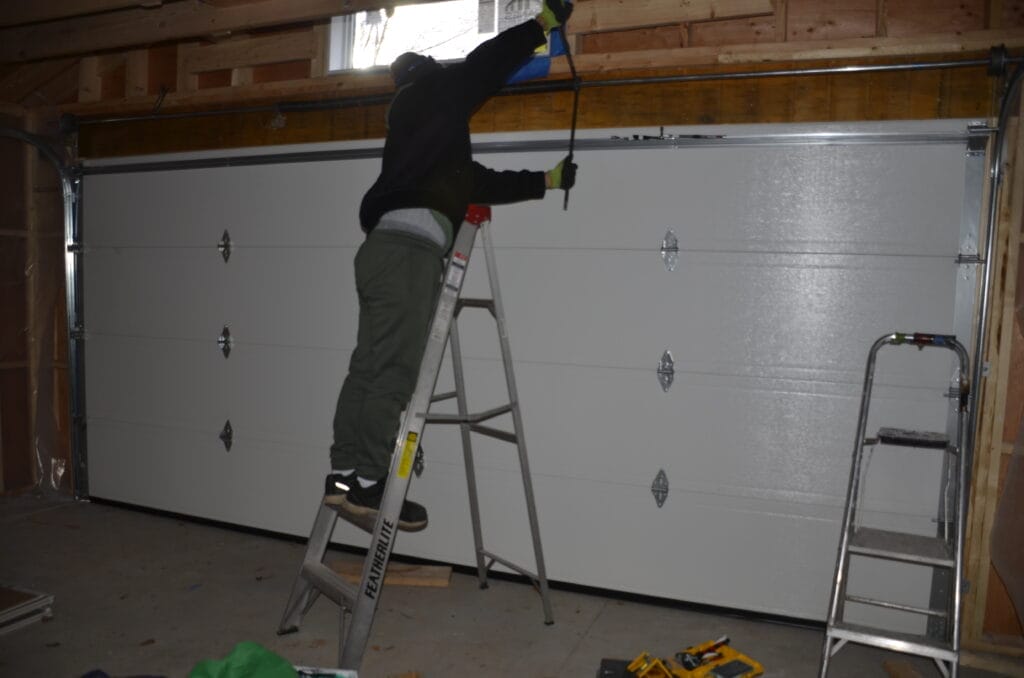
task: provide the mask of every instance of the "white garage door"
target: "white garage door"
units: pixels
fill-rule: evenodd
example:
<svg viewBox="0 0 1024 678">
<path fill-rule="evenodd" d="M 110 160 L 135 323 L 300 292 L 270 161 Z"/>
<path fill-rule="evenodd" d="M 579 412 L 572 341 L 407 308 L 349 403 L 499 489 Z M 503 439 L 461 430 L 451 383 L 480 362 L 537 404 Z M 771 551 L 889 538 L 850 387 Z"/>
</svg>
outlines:
<svg viewBox="0 0 1024 678">
<path fill-rule="evenodd" d="M 867 349 L 879 335 L 899 330 L 969 334 L 974 290 L 973 269 L 956 261 L 975 241 L 977 191 L 966 150 L 967 124 L 957 123 L 695 129 L 674 140 L 609 139 L 610 133 L 590 132 L 577 150 L 581 178 L 563 212 L 561 192 L 536 203 L 495 208 L 493 229 L 549 574 L 552 580 L 819 620 L 826 612 Z M 86 170 L 84 212 L 89 493 L 97 497 L 292 534 L 308 535 L 326 470 L 333 407 L 357 333 L 352 258 L 363 237 L 356 220 L 359 200 L 380 166 L 375 144 L 356 144 L 295 154 L 149 158 L 137 164 L 95 162 Z M 475 562 L 457 429 L 433 426 L 425 432 L 426 466 L 410 492 L 431 511 L 430 529 L 400 538 L 395 551 L 464 565 Z M 897 352 L 882 357 L 872 424 L 944 431 L 952 366 L 948 356 Z M 865 520 L 933 534 L 942 459 L 893 453 L 872 460 Z M 532 550 L 513 446 L 486 438 L 477 445 L 485 540 L 488 547 L 518 562 L 531 563 Z M 502 404 L 501 365 L 492 321 L 484 314 L 465 317 L 462 333 L 473 410 Z M 564 153 L 544 137 L 516 136 L 482 143 L 477 158 L 494 167 L 547 169 Z M 851 575 L 882 596 L 890 589 L 912 605 L 926 602 L 932 583 L 917 572 L 880 564 Z M 674 382 L 665 390 L 656 371 L 666 350 L 674 359 Z M 669 480 L 668 498 L 660 507 L 650 488 L 660 470 Z M 470 270 L 467 295 L 485 284 L 482 256 Z M 364 535 L 345 524 L 335 539 L 365 545 Z M 217 246 L 226 230 L 232 244 L 227 262 Z M 226 358 L 217 339 L 227 327 L 232 351 Z M 234 436 L 229 451 L 219 437 L 229 421 Z"/>
</svg>

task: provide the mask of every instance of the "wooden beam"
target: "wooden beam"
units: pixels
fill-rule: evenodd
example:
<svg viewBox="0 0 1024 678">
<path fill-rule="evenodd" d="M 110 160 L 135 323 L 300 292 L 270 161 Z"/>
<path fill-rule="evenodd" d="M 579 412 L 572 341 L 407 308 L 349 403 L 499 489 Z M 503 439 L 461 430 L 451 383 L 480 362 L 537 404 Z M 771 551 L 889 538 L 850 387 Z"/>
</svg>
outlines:
<svg viewBox="0 0 1024 678">
<path fill-rule="evenodd" d="M 125 97 L 130 98 L 148 95 L 149 88 L 149 50 L 141 50 L 132 50 L 126 54 Z"/>
<path fill-rule="evenodd" d="M 567 26 L 569 34 L 618 30 L 667 24 L 769 14 L 773 13 L 772 0 L 591 0 L 577 4 Z"/>
<path fill-rule="evenodd" d="M 788 23 L 788 0 L 775 0 L 774 5 L 775 27 L 775 41 L 781 43 L 788 41 L 788 33 L 787 29 Z"/>
<path fill-rule="evenodd" d="M 103 100 L 103 78 L 110 72 L 125 62 L 125 57 L 122 55 L 87 56 L 81 60 L 79 70 L 79 85 L 78 100 L 82 102 L 91 102 Z"/>
<path fill-rule="evenodd" d="M 581 54 L 575 58 L 580 75 L 592 77 L 623 70 L 656 69 L 727 64 L 736 66 L 766 63 L 937 55 L 955 59 L 956 54 L 987 52 L 991 45 L 1003 43 L 1010 48 L 1024 48 L 1024 30 L 984 31 L 961 35 L 941 35 L 910 39 L 857 39 L 735 46 L 682 48 L 598 54 Z M 293 81 L 258 83 L 237 88 L 226 87 L 198 90 L 179 85 L 178 91 L 166 94 L 160 110 L 193 109 L 242 102 L 246 103 L 320 98 L 329 99 L 392 91 L 393 86 L 385 68 L 328 75 L 324 77 Z M 156 94 L 143 97 L 63 106 L 61 111 L 85 117 L 112 113 L 125 114 L 151 111 L 157 100 Z M 565 78 L 570 72 L 564 57 L 552 61 L 551 78 Z"/>
<path fill-rule="evenodd" d="M 314 78 L 321 77 L 326 74 L 328 70 L 329 28 L 327 23 L 322 23 L 314 26 L 313 31 L 314 36 L 313 45 L 313 55 L 311 59 L 309 77 Z"/>
<path fill-rule="evenodd" d="M 452 570 L 451 566 L 416 565 L 397 562 L 390 562 L 387 568 L 384 580 L 385 585 L 424 587 L 447 588 L 450 584 Z M 362 562 L 343 560 L 331 563 L 329 567 L 348 582 L 357 584 L 361 581 L 362 569 Z"/>
<path fill-rule="evenodd" d="M 77 59 L 59 59 L 36 64 L 24 64 L 20 66 L 12 73 L 0 81 L 0 94 L 7 103 L 20 103 L 51 80 L 74 68 L 78 61 Z"/>
<path fill-rule="evenodd" d="M 854 38 L 850 39 L 684 48 L 665 50 L 642 50 L 609 54 L 581 54 L 575 60 L 577 69 L 583 74 L 594 74 L 613 71 L 708 64 L 745 64 L 815 60 L 860 59 L 864 58 L 914 56 L 933 54 L 953 55 L 966 52 L 982 52 L 997 44 L 1004 44 L 1009 48 L 1024 48 L 1024 31 L 1018 30 L 978 31 L 959 34 L 945 34 L 896 39 L 886 38 Z M 558 59 L 551 65 L 551 76 L 565 77 L 570 71 L 564 59 Z"/>
<path fill-rule="evenodd" d="M 162 0 L 5 0 L 0 7 L 0 27 L 56 20 L 71 17 L 138 7 L 154 7 L 162 4 Z"/>
<path fill-rule="evenodd" d="M 384 0 L 265 0 L 256 3 L 218 8 L 197 0 L 182 0 L 151 9 L 133 9 L 0 30 L 0 63 L 35 60 L 74 54 L 82 54 L 147 45 L 160 42 L 220 35 L 275 25 L 322 20 L 337 15 L 379 8 L 385 4 Z M 393 0 L 396 5 L 428 3 L 440 0 Z"/>
<path fill-rule="evenodd" d="M 294 31 L 268 36 L 230 40 L 210 45 L 200 46 L 190 49 L 179 62 L 179 68 L 190 74 L 298 60 L 308 60 L 316 57 L 318 44 L 314 35 L 306 31 Z"/>
</svg>

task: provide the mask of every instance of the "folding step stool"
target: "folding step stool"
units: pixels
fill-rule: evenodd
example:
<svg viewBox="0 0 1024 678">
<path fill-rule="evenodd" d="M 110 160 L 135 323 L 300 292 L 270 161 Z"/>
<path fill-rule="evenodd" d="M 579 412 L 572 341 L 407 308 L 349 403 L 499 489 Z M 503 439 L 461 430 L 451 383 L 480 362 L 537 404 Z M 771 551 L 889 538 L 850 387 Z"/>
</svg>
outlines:
<svg viewBox="0 0 1024 678">
<path fill-rule="evenodd" d="M 967 427 L 970 396 L 967 373 L 969 360 L 965 348 L 953 336 L 893 333 L 879 338 L 871 347 L 868 358 L 839 549 L 827 621 L 820 676 L 827 676 L 829 661 L 848 641 L 933 659 L 943 676 L 955 678 L 958 672 L 963 550 L 966 519 L 968 470 L 971 456 Z M 954 351 L 959 363 L 959 390 L 949 395 L 957 398 L 955 417 L 955 442 L 951 443 L 949 435 L 881 427 L 874 438 L 865 437 L 877 353 L 884 345 L 911 345 L 919 348 L 938 347 Z M 864 449 L 877 444 L 940 450 L 952 458 L 947 460 L 946 486 L 942 493 L 942 527 L 938 536 L 931 537 L 856 526 L 856 515 Z M 851 555 L 890 560 L 947 571 L 953 582 L 941 608 L 923 608 L 848 594 L 847 587 Z M 846 601 L 924 615 L 943 623 L 942 637 L 922 636 L 868 627 L 846 622 L 844 616 Z M 956 496 L 950 499 L 951 488 Z"/>
<path fill-rule="evenodd" d="M 496 562 L 531 579 L 540 591 L 546 625 L 553 621 L 531 479 L 505 321 L 496 272 L 495 257 L 489 231 L 491 208 L 471 206 L 457 237 L 444 276 L 444 282 L 435 309 L 415 389 L 407 407 L 398 436 L 379 513 L 358 588 L 347 583 L 322 562 L 338 517 L 334 509 L 321 502 L 303 561 L 277 633 L 282 634 L 297 631 L 303 617 L 321 592 L 341 607 L 339 667 L 358 671 L 367 643 L 397 531 L 398 518 L 410 481 L 425 423 L 459 424 L 461 428 L 480 586 L 486 589 L 488 573 Z M 470 435 L 471 431 L 517 444 L 537 570 L 536 574 L 484 549 Z M 497 324 L 510 403 L 478 414 L 468 413 L 456 318 L 463 308 L 484 308 L 490 311 Z M 460 299 L 461 290 L 478 229 L 482 234 L 492 299 Z M 433 395 L 449 335 L 456 391 Z M 429 415 L 431 403 L 456 397 L 459 410 L 457 415 Z M 511 412 L 515 431 L 511 433 L 484 426 L 482 422 Z M 348 633 L 345 628 L 345 615 L 353 615 Z"/>
</svg>

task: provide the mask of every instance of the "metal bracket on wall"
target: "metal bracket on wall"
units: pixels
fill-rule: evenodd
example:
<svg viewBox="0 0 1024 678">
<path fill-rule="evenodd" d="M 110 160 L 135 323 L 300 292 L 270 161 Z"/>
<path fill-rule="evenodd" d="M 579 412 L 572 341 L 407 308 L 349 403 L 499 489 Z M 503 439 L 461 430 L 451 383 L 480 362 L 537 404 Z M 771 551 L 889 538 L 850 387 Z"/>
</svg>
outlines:
<svg viewBox="0 0 1024 678">
<path fill-rule="evenodd" d="M 232 248 L 232 242 L 228 231 L 225 230 L 217 247 L 218 250 L 221 254 L 225 263 L 229 260 Z"/>
<path fill-rule="evenodd" d="M 233 339 L 227 325 L 224 325 L 221 335 L 218 338 L 218 344 L 225 358 L 229 357 L 233 344 Z"/>
<path fill-rule="evenodd" d="M 667 475 L 663 469 L 660 469 L 657 474 L 651 486 L 651 491 L 655 498 L 658 508 L 663 507 L 669 493 L 669 484 Z"/>
<path fill-rule="evenodd" d="M 657 370 L 658 380 L 664 392 L 668 392 L 671 388 L 674 381 L 674 360 L 670 351 L 666 350 L 663 354 L 659 362 Z"/>
<path fill-rule="evenodd" d="M 219 436 L 220 439 L 224 445 L 226 451 L 230 451 L 233 443 L 233 428 L 229 420 L 227 420 Z"/>
<path fill-rule="evenodd" d="M 668 229 L 662 243 L 661 252 L 662 257 L 666 270 L 671 271 L 676 270 L 678 264 L 679 254 L 678 238 L 672 229 Z"/>
</svg>

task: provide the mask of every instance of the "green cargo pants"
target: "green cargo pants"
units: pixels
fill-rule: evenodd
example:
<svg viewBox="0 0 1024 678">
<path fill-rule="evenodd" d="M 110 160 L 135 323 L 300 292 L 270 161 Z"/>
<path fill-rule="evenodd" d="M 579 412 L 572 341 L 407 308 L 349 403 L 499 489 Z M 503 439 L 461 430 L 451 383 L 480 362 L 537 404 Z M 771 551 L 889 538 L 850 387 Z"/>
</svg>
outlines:
<svg viewBox="0 0 1024 678">
<path fill-rule="evenodd" d="M 437 245 L 411 235 L 390 231 L 372 231 L 359 249 L 355 259 L 355 273 L 360 308 L 357 343 L 350 362 L 349 371 L 339 394 L 334 421 L 334 441 L 330 453 L 332 469 L 355 469 L 360 477 L 379 480 L 387 475 L 402 413 L 414 390 L 435 302 L 440 289 L 443 253 Z"/>
</svg>

